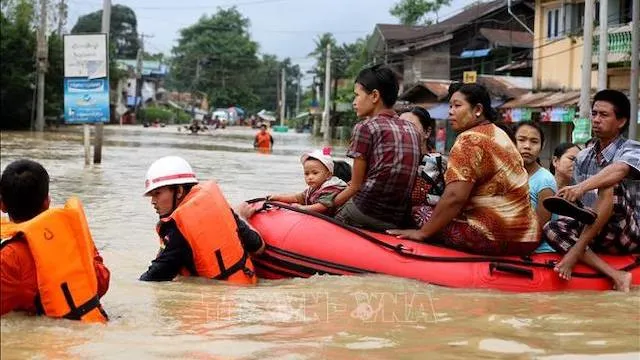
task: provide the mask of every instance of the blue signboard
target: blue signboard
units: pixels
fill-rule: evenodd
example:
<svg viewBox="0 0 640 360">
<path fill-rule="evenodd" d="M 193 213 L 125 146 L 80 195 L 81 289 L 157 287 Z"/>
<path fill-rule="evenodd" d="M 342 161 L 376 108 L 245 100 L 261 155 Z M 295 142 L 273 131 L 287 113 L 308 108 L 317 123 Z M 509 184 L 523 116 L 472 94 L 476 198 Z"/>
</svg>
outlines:
<svg viewBox="0 0 640 360">
<path fill-rule="evenodd" d="M 64 106 L 65 122 L 71 124 L 95 123 L 102 122 L 109 122 L 110 117 L 109 100 L 109 83 L 107 78 L 94 79 L 78 78 L 65 78 L 64 83 Z"/>
</svg>

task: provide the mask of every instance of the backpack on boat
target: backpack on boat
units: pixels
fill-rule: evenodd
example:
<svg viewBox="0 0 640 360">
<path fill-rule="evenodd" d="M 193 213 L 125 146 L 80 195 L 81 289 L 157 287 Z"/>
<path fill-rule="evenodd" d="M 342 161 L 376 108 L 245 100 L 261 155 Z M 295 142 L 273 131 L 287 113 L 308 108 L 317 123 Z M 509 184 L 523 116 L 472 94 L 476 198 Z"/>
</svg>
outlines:
<svg viewBox="0 0 640 360">
<path fill-rule="evenodd" d="M 444 175 L 446 170 L 447 164 L 446 160 L 442 154 L 436 153 L 432 153 L 424 156 L 419 166 L 418 171 L 420 178 L 418 181 L 423 181 L 430 185 L 428 191 L 424 194 L 425 202 L 429 205 L 435 206 L 443 193 L 445 188 L 445 184 Z"/>
</svg>

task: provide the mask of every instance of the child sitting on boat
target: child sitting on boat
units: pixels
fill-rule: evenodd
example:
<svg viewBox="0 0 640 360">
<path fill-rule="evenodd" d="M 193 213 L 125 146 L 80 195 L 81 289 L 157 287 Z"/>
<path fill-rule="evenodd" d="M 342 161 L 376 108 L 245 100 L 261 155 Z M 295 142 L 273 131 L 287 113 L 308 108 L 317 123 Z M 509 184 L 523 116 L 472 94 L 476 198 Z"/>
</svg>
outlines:
<svg viewBox="0 0 640 360">
<path fill-rule="evenodd" d="M 321 213 L 332 216 L 335 213 L 333 203 L 336 196 L 347 187 L 347 183 L 339 178 L 333 175 L 334 169 L 334 163 L 326 148 L 326 151 L 317 150 L 303 154 L 300 159 L 304 169 L 305 182 L 308 186 L 303 192 L 294 194 L 287 194 L 271 195 L 267 196 L 268 200 L 294 204 L 300 204 L 300 208 Z"/>
</svg>

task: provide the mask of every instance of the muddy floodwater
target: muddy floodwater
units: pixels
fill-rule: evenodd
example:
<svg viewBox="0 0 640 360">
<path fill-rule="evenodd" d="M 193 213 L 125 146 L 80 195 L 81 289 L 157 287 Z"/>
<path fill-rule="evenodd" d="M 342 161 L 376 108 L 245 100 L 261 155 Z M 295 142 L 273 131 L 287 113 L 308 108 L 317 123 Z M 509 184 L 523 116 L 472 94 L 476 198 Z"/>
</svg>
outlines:
<svg viewBox="0 0 640 360">
<path fill-rule="evenodd" d="M 1 132 L 1 168 L 17 158 L 30 158 L 40 162 L 50 171 L 52 203 L 61 206 L 70 195 L 77 195 L 83 200 L 94 240 L 111 272 L 110 289 L 102 302 L 111 319 L 108 325 L 85 325 L 75 322 L 32 317 L 14 313 L 1 317 L 1 359 L 10 359 L 352 359 L 566 359 L 640 359 L 640 293 L 636 288 L 630 295 L 613 292 L 585 292 L 542 294 L 515 294 L 442 288 L 411 280 L 381 276 L 351 277 L 320 276 L 282 281 L 264 281 L 252 288 L 231 287 L 203 280 L 145 283 L 137 280 L 159 248 L 153 232 L 157 218 L 147 198 L 142 197 L 145 169 L 157 158 L 167 155 L 181 155 L 191 163 L 200 179 L 216 179 L 232 204 L 271 193 L 300 191 L 305 187 L 299 158 L 302 152 L 321 146 L 307 134 L 274 133 L 275 145 L 273 154 L 258 154 L 251 149 L 255 130 L 230 128 L 197 135 L 183 135 L 174 128 L 115 127 L 106 127 L 102 164 L 85 167 L 81 128 L 67 128 L 39 135 L 26 132 Z M 332 149 L 340 158 L 344 153 L 344 145 L 338 144 Z"/>
</svg>

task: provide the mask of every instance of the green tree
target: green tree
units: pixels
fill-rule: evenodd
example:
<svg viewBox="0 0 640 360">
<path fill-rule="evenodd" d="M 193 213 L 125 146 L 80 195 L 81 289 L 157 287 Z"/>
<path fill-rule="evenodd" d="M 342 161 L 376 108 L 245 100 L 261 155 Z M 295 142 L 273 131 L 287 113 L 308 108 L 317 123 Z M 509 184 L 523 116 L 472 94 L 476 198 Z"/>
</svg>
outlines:
<svg viewBox="0 0 640 360">
<path fill-rule="evenodd" d="M 280 74 L 281 64 L 276 55 L 264 54 L 260 60 L 259 65 L 256 69 L 254 79 L 252 86 L 257 99 L 256 103 L 246 109 L 254 113 L 264 109 L 271 111 L 276 111 L 278 95 L 277 90 L 277 85 Z"/>
<path fill-rule="evenodd" d="M 149 53 L 145 51 L 143 54 L 143 59 L 145 60 L 160 61 L 164 61 L 165 59 L 165 55 L 162 53 L 161 52 L 157 53 Z"/>
<path fill-rule="evenodd" d="M 243 17 L 236 8 L 225 9 L 219 8 L 216 14 L 202 17 L 194 24 L 181 30 L 177 46 L 173 48 L 172 70 L 172 83 L 179 91 L 202 91 L 208 95 L 209 103 L 215 107 L 226 107 L 236 105 L 247 108 L 253 108 L 260 102 L 253 89 L 255 72 L 260 63 L 257 56 L 258 44 L 250 39 L 248 18 Z"/>
<path fill-rule="evenodd" d="M 48 57 L 49 63 L 47 73 L 45 79 L 45 114 L 57 117 L 63 113 L 63 107 L 64 95 L 63 91 L 64 71 L 64 52 L 62 39 L 58 36 L 50 36 L 48 42 L 49 53 Z"/>
<path fill-rule="evenodd" d="M 110 42 L 116 45 L 114 54 L 117 59 L 136 59 L 139 46 L 139 41 L 137 29 L 137 18 L 135 12 L 127 6 L 116 4 L 111 8 L 110 35 Z M 85 33 L 96 33 L 101 31 L 102 17 L 102 9 L 82 16 L 78 20 L 71 31 L 72 34 Z"/>
<path fill-rule="evenodd" d="M 320 98 L 322 103 L 324 88 L 324 78 L 326 62 L 326 45 L 331 43 L 332 49 L 331 55 L 332 63 L 332 71 L 331 75 L 333 88 L 331 92 L 332 94 L 332 111 L 335 113 L 336 106 L 338 102 L 351 102 L 353 97 L 353 89 L 351 84 L 343 88 L 338 87 L 340 80 L 349 79 L 354 79 L 360 71 L 367 63 L 367 54 L 366 45 L 369 38 L 361 38 L 352 43 L 347 43 L 337 46 L 332 34 L 326 33 L 316 39 L 316 48 L 309 56 L 316 56 L 316 66 L 312 71 L 316 76 L 316 83 L 320 83 Z M 332 116 L 332 125 L 340 124 L 344 123 L 346 117 L 350 119 L 349 114 L 338 114 L 341 116 Z M 308 104 L 312 101 L 316 91 L 312 88 L 310 92 L 306 94 L 304 102 Z"/>
<path fill-rule="evenodd" d="M 438 12 L 443 6 L 447 6 L 450 4 L 450 0 L 401 0 L 393 6 L 390 10 L 391 15 L 399 19 L 400 23 L 406 25 L 417 25 L 422 19 L 425 24 L 430 24 L 434 21 L 424 17 L 430 13 L 434 13 L 436 16 L 436 22 L 438 22 Z"/>
<path fill-rule="evenodd" d="M 285 71 L 286 90 L 285 88 L 286 95 L 286 102 L 285 107 L 291 111 L 291 115 L 295 111 L 296 99 L 297 94 L 299 77 L 301 77 L 301 73 L 299 65 L 292 63 L 290 58 L 285 58 L 281 64 L 281 68 L 284 67 Z"/>
<path fill-rule="evenodd" d="M 317 37 L 315 41 L 316 46 L 314 50 L 308 55 L 316 58 L 316 63 L 315 68 L 311 71 L 316 77 L 316 83 L 320 84 L 320 91 L 324 93 L 324 89 L 326 62 L 326 51 L 327 45 L 331 45 L 332 51 L 332 61 L 335 57 L 334 54 L 337 42 L 335 38 L 332 33 L 325 33 Z"/>
<path fill-rule="evenodd" d="M 0 114 L 0 128 L 28 128 L 30 124 L 35 84 L 35 59 L 36 39 L 32 24 L 34 16 L 33 4 L 26 0 L 21 0 L 14 3 L 11 9 L 4 8 L 0 15 L 0 53 L 2 57 L 0 64 Z"/>
</svg>

